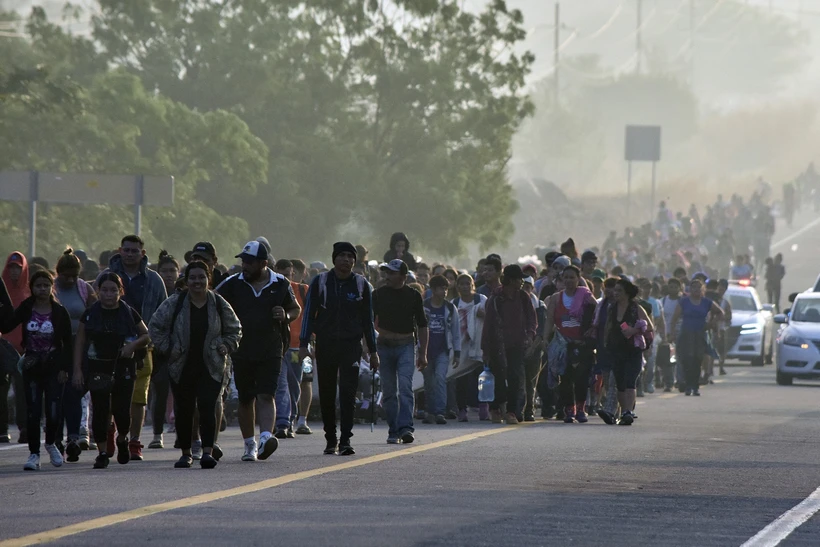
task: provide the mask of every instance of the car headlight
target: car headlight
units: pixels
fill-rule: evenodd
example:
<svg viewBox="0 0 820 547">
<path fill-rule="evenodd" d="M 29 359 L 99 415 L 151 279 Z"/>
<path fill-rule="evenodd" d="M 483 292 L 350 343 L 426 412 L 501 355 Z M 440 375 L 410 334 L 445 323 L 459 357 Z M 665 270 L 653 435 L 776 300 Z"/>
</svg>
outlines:
<svg viewBox="0 0 820 547">
<path fill-rule="evenodd" d="M 807 349 L 810 347 L 807 340 L 798 336 L 793 335 L 789 335 L 784 338 L 783 343 L 785 346 L 799 347 L 802 349 Z"/>
<path fill-rule="evenodd" d="M 757 323 L 750 324 L 746 324 L 742 325 L 741 330 L 741 335 L 754 334 L 760 333 L 762 329 L 761 325 Z"/>
</svg>

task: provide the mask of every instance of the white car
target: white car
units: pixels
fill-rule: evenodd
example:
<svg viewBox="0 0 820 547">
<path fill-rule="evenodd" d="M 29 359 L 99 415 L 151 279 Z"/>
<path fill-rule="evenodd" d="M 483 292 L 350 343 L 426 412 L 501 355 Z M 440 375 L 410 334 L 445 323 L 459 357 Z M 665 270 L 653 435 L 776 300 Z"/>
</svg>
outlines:
<svg viewBox="0 0 820 547">
<path fill-rule="evenodd" d="M 803 379 L 811 379 L 820 378 L 820 293 L 801 293 L 796 296 L 788 316 L 782 314 L 775 316 L 775 322 L 784 326 L 778 333 L 776 344 L 776 353 L 777 367 L 776 380 L 779 385 L 791 385 L 794 378 Z"/>
<path fill-rule="evenodd" d="M 727 333 L 727 358 L 746 361 L 751 361 L 752 366 L 760 366 L 772 362 L 774 336 L 775 332 L 772 313 L 773 307 L 769 304 L 762 305 L 755 287 L 731 284 L 727 290 L 725 298 L 729 300 L 732 308 L 732 321 Z"/>
</svg>

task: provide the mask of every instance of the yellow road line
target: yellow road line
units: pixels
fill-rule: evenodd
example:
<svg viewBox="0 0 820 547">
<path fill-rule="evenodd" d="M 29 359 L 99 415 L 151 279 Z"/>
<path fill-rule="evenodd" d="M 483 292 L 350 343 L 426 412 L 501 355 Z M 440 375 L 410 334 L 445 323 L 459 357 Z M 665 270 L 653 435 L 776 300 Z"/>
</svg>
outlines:
<svg viewBox="0 0 820 547">
<path fill-rule="evenodd" d="M 146 517 L 165 512 L 199 505 L 237 496 L 256 492 L 331 473 L 355 468 L 436 449 L 455 445 L 501 433 L 519 430 L 520 427 L 503 427 L 457 437 L 428 444 L 417 445 L 387 453 L 367 457 L 339 464 L 291 474 L 247 485 L 142 507 L 85 521 L 52 530 L 0 541 L 0 547 L 19 547 L 47 543 L 70 536 L 128 521 Z"/>
</svg>

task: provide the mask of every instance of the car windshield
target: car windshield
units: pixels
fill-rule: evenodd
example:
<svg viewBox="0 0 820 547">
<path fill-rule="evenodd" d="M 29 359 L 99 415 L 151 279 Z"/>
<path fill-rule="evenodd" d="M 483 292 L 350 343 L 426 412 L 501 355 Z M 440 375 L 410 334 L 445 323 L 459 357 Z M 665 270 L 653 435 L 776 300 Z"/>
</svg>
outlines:
<svg viewBox="0 0 820 547">
<path fill-rule="evenodd" d="M 726 296 L 730 303 L 733 311 L 746 311 L 757 312 L 758 310 L 756 302 L 751 293 L 730 293 Z"/>
<path fill-rule="evenodd" d="M 791 313 L 791 320 L 794 321 L 805 322 L 820 323 L 820 298 L 813 298 L 811 299 L 801 299 L 797 300 Z"/>
</svg>

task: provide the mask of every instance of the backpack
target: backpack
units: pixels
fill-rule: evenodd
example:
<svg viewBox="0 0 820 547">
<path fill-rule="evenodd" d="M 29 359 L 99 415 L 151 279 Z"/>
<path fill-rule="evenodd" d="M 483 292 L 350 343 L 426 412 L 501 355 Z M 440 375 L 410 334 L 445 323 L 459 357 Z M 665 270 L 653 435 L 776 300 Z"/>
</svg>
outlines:
<svg viewBox="0 0 820 547">
<path fill-rule="evenodd" d="M 324 272 L 319 275 L 318 287 L 319 291 L 319 296 L 322 300 L 322 307 L 326 309 L 327 295 L 327 289 L 326 289 L 328 274 L 330 272 Z M 358 293 L 357 301 L 363 301 L 364 287 L 366 281 L 363 276 L 354 273 L 354 279 L 355 277 Z"/>
</svg>

